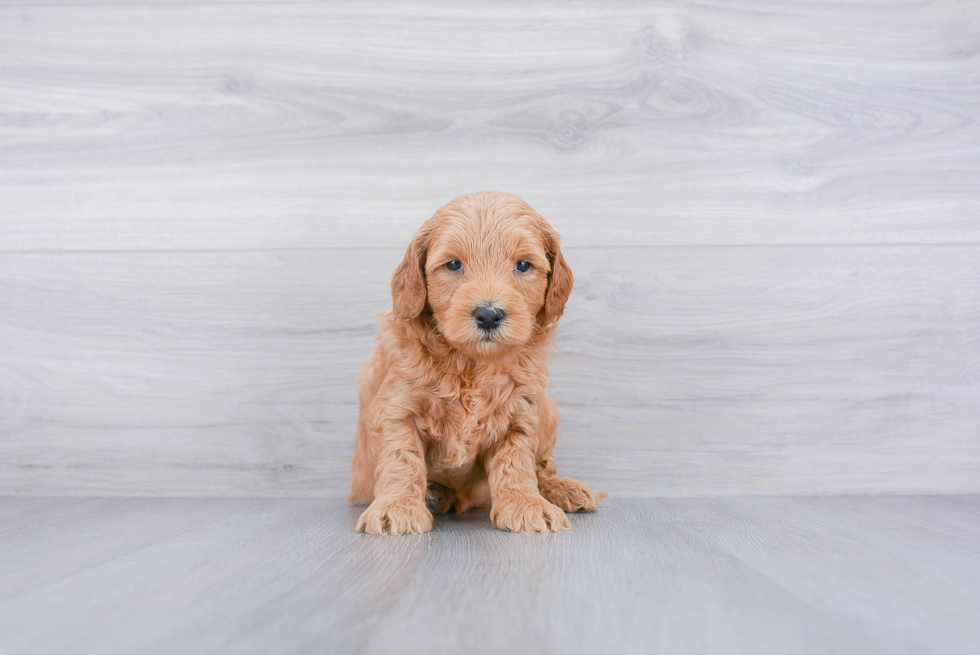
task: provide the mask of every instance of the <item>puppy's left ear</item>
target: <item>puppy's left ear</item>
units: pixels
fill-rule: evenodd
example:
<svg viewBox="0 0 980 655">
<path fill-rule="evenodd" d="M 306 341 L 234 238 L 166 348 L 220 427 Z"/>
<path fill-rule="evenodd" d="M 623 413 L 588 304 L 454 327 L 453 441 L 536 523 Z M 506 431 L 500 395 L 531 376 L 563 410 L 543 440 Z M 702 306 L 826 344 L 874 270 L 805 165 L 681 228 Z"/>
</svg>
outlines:
<svg viewBox="0 0 980 655">
<path fill-rule="evenodd" d="M 394 273 L 391 284 L 393 304 L 393 313 L 399 318 L 409 320 L 414 319 L 420 315 L 424 309 L 426 300 L 426 287 L 424 270 L 431 232 L 428 225 L 423 225 L 415 234 L 407 250 L 403 260 Z"/>
<path fill-rule="evenodd" d="M 544 310 L 547 324 L 558 320 L 562 315 L 574 284 L 573 274 L 563 256 L 559 246 L 560 238 L 557 232 L 548 227 L 545 231 L 547 253 L 551 267 L 546 294 Z"/>
</svg>

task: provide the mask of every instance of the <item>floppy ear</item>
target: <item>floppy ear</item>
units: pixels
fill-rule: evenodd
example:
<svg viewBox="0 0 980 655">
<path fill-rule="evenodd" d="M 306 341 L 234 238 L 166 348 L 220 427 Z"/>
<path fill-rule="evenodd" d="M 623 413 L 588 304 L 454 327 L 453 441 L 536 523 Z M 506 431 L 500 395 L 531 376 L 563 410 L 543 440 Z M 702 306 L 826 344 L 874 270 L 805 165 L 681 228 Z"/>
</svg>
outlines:
<svg viewBox="0 0 980 655">
<path fill-rule="evenodd" d="M 425 307 L 426 295 L 426 287 L 424 273 L 424 269 L 429 242 L 430 230 L 424 225 L 415 234 L 400 265 L 396 269 L 391 282 L 393 303 L 393 311 L 396 317 L 403 319 L 413 319 L 419 316 Z"/>
<path fill-rule="evenodd" d="M 573 275 L 561 252 L 559 245 L 560 236 L 551 228 L 545 230 L 545 234 L 548 258 L 551 266 L 546 293 L 544 312 L 548 323 L 556 321 L 562 316 L 565 306 L 573 287 Z"/>
</svg>

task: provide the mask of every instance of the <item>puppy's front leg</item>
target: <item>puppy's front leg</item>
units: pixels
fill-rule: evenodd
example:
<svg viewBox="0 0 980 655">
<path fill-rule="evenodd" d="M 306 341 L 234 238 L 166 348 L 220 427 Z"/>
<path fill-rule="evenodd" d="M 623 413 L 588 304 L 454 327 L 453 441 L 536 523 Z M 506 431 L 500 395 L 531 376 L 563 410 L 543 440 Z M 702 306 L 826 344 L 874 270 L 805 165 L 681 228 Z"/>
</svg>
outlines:
<svg viewBox="0 0 980 655">
<path fill-rule="evenodd" d="M 540 495 L 534 464 L 535 445 L 532 439 L 523 433 L 512 430 L 484 456 L 491 494 L 491 520 L 497 528 L 514 532 L 553 532 L 572 528 L 564 512 Z"/>
<path fill-rule="evenodd" d="M 431 530 L 433 518 L 425 503 L 427 476 L 423 444 L 411 419 L 389 421 L 380 435 L 376 463 L 376 482 L 374 490 L 375 499 L 360 517 L 355 529 L 359 532 L 397 535 L 409 533 L 423 533 Z"/>
</svg>

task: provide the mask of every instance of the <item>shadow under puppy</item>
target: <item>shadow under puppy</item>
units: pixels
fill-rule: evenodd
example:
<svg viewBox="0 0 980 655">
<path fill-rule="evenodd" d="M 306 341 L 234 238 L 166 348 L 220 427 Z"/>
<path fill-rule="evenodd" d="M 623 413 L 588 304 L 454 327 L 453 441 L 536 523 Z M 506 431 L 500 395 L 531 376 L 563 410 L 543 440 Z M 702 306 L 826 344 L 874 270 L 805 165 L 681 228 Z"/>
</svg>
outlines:
<svg viewBox="0 0 980 655">
<path fill-rule="evenodd" d="M 516 532 L 550 532 L 571 528 L 565 512 L 590 511 L 598 506 L 601 495 L 582 483 L 557 476 L 553 455 L 558 417 L 556 406 L 546 393 L 547 365 L 556 325 L 572 289 L 574 278 L 559 249 L 559 236 L 547 222 L 521 199 L 506 194 L 490 192 L 461 196 L 440 209 L 417 231 L 392 279 L 393 310 L 384 315 L 377 346 L 360 379 L 360 410 L 352 469 L 351 502 L 370 501 L 357 524 L 357 531 L 378 534 L 420 533 L 430 531 L 435 513 L 490 507 L 494 526 Z"/>
</svg>

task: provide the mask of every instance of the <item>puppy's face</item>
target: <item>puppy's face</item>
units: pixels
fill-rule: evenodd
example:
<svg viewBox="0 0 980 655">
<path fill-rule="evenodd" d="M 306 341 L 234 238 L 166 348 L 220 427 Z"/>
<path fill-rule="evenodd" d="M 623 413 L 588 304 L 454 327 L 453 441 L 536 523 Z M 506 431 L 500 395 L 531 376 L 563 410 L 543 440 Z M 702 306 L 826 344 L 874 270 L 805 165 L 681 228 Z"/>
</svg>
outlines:
<svg viewBox="0 0 980 655">
<path fill-rule="evenodd" d="M 572 286 L 572 277 L 558 247 L 558 237 L 548 223 L 521 200 L 505 194 L 475 194 L 458 198 L 440 210 L 420 228 L 393 279 L 394 313 L 402 318 L 416 318 L 428 305 L 438 330 L 453 347 L 473 357 L 491 358 L 527 343 L 538 325 L 547 324 L 560 316 Z"/>
<path fill-rule="evenodd" d="M 432 237 L 426 259 L 425 274 L 428 302 L 439 330 L 452 345 L 470 355 L 483 357 L 526 343 L 534 330 L 536 316 L 543 306 L 551 267 L 541 233 L 516 216 L 494 214 L 485 217 L 463 216 L 446 220 Z"/>
</svg>

